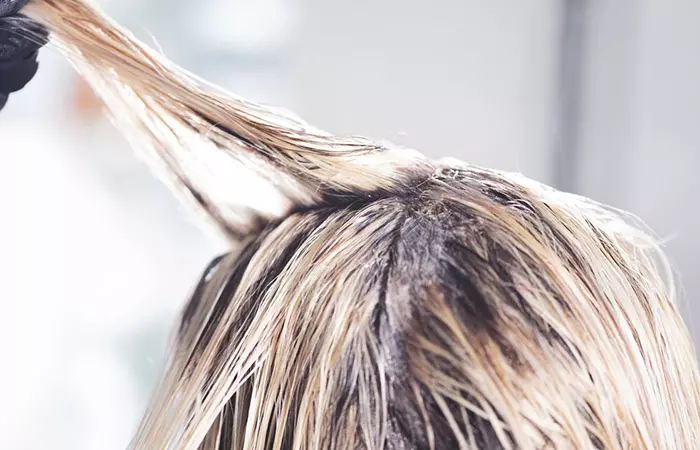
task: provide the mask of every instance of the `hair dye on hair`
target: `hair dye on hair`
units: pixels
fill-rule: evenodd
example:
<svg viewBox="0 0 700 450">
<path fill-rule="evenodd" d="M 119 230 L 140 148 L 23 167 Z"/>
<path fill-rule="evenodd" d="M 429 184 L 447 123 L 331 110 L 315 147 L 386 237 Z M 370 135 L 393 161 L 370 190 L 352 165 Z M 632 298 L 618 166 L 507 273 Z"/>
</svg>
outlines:
<svg viewBox="0 0 700 450">
<path fill-rule="evenodd" d="M 700 440 L 700 387 L 694 349 L 677 309 L 667 263 L 655 240 L 630 216 L 583 198 L 557 191 L 517 175 L 479 168 L 468 164 L 430 160 L 419 153 L 357 137 L 339 137 L 317 130 L 286 112 L 245 101 L 203 82 L 137 41 L 87 0 L 32 0 L 26 12 L 50 28 L 55 44 L 103 99 L 116 124 L 150 155 L 174 188 L 196 203 L 241 250 L 218 257 L 206 270 L 185 307 L 174 334 L 169 363 L 159 387 L 131 445 L 134 449 L 211 450 L 498 449 L 695 450 Z M 273 183 L 285 205 L 276 215 L 233 203 L 226 178 L 214 176 L 207 168 L 213 158 L 226 159 Z"/>
</svg>

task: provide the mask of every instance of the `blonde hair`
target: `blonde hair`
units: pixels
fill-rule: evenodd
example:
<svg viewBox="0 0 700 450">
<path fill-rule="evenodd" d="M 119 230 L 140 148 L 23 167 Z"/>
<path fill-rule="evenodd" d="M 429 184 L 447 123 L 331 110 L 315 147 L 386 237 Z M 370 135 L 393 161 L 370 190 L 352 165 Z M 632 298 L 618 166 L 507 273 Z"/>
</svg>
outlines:
<svg viewBox="0 0 700 450">
<path fill-rule="evenodd" d="M 519 176 L 452 162 L 431 161 L 418 153 L 355 137 L 341 138 L 314 129 L 291 115 L 236 98 L 196 79 L 140 43 L 85 0 L 32 0 L 26 12 L 49 27 L 56 43 L 106 103 L 115 121 L 129 134 L 137 133 L 178 189 L 188 194 L 242 250 L 213 260 L 183 311 L 166 373 L 131 445 L 136 449 L 238 450 L 337 449 L 599 449 L 695 449 L 700 441 L 699 377 L 693 346 L 676 307 L 668 266 L 655 241 L 629 216 L 580 197 L 562 193 Z M 230 204 L 223 179 L 215 179 L 199 166 L 215 153 L 271 180 L 287 201 L 287 209 L 274 216 Z"/>
</svg>

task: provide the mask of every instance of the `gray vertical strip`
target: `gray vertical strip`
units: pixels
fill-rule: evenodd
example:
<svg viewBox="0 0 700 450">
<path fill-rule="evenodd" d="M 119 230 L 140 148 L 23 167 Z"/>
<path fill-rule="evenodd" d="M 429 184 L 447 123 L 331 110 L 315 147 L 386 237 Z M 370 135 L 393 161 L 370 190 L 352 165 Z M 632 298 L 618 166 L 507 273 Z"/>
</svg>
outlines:
<svg viewBox="0 0 700 450">
<path fill-rule="evenodd" d="M 555 187 L 563 191 L 575 192 L 579 191 L 579 174 L 577 168 L 580 157 L 581 142 L 579 133 L 583 114 L 583 86 L 585 63 L 585 47 L 589 0 L 565 0 L 562 12 L 558 83 L 558 90 L 556 100 L 557 121 L 554 152 L 555 158 L 554 177 Z"/>
<path fill-rule="evenodd" d="M 0 93 L 0 110 L 2 110 L 7 102 L 9 96 L 8 94 Z"/>
</svg>

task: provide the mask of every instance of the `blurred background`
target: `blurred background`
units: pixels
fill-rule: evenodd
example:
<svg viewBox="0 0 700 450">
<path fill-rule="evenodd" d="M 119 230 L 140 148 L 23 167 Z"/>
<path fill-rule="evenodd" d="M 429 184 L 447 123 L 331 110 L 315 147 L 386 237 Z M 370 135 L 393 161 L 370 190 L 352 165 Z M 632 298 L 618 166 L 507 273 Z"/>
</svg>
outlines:
<svg viewBox="0 0 700 450">
<path fill-rule="evenodd" d="M 695 259 L 700 250 L 700 214 L 693 205 L 700 192 L 700 6 L 696 0 L 487 0 L 198 0 L 102 0 L 101 5 L 144 40 L 159 45 L 167 55 L 190 70 L 241 95 L 292 109 L 311 123 L 337 133 L 363 134 L 419 149 L 433 157 L 454 156 L 471 163 L 519 172 L 562 189 L 583 194 L 639 214 L 667 243 L 667 249 L 680 276 L 685 299 L 683 309 L 694 335 L 700 312 L 694 300 L 700 293 L 700 279 Z M 165 345 L 173 319 L 208 261 L 226 247 L 215 236 L 207 235 L 142 163 L 100 114 L 100 106 L 66 63 L 54 51 L 42 51 L 40 74 L 24 91 L 13 96 L 0 115 L 0 200 L 5 220 L 0 221 L 0 308 L 0 350 L 4 356 L 0 379 L 0 449 L 124 450 L 162 368 Z"/>
</svg>

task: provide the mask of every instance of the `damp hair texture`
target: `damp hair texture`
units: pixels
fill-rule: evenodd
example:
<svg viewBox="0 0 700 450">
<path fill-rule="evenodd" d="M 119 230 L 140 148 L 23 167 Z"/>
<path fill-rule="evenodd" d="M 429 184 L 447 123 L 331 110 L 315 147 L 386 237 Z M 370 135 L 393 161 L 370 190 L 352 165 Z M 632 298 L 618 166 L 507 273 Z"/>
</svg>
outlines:
<svg viewBox="0 0 700 450">
<path fill-rule="evenodd" d="M 214 260 L 194 290 L 176 327 L 168 367 L 131 444 L 131 449 L 246 450 L 384 449 L 388 450 L 695 449 L 700 441 L 699 378 L 693 346 L 676 306 L 667 265 L 654 239 L 630 217 L 581 197 L 561 193 L 518 175 L 483 169 L 458 162 L 433 161 L 415 152 L 357 137 L 338 137 L 315 129 L 286 112 L 242 100 L 201 81 L 142 44 L 88 2 L 77 0 L 33 0 L 25 11 L 53 31 L 53 45 L 62 51 L 102 98 L 114 120 L 146 153 L 175 190 L 196 205 L 239 248 Z M 250 173 L 269 184 L 280 199 L 277 212 L 244 205 L 231 178 Z"/>
</svg>

